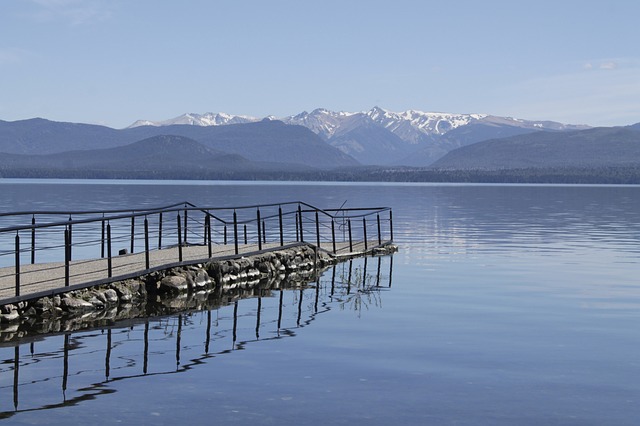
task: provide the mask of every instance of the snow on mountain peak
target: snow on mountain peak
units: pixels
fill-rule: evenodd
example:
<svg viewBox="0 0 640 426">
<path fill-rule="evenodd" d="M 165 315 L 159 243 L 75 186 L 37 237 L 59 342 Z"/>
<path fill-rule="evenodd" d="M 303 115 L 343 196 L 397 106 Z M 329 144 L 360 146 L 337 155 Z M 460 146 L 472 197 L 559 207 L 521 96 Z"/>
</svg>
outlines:
<svg viewBox="0 0 640 426">
<path fill-rule="evenodd" d="M 129 128 L 141 126 L 157 126 L 180 125 L 213 126 L 217 126 L 231 124 L 246 123 L 258 121 L 260 120 L 254 117 L 242 115 L 232 115 L 224 112 L 216 113 L 208 112 L 204 114 L 187 113 L 177 117 L 163 121 L 155 122 L 147 120 L 139 120 L 132 124 Z"/>
</svg>

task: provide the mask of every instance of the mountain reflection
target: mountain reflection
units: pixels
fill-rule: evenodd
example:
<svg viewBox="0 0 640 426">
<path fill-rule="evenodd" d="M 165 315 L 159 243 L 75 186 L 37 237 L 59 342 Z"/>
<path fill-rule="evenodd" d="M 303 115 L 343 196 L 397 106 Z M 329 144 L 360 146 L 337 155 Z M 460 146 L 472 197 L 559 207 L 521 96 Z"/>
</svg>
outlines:
<svg viewBox="0 0 640 426">
<path fill-rule="evenodd" d="M 392 285 L 393 256 L 351 260 L 334 266 L 306 283 L 281 281 L 276 288 L 244 289 L 236 288 L 231 294 L 227 292 L 205 310 L 191 310 L 162 315 L 120 321 L 107 327 L 92 327 L 82 330 L 45 335 L 32 335 L 16 342 L 4 343 L 0 348 L 0 418 L 9 418 L 17 413 L 42 410 L 74 405 L 118 391 L 111 383 L 134 378 L 169 375 L 203 367 L 215 357 L 246 349 L 258 342 L 294 337 L 305 327 L 312 324 L 319 316 L 336 308 L 355 311 L 357 316 L 362 315 L 363 309 L 380 308 L 383 290 L 388 290 Z"/>
</svg>

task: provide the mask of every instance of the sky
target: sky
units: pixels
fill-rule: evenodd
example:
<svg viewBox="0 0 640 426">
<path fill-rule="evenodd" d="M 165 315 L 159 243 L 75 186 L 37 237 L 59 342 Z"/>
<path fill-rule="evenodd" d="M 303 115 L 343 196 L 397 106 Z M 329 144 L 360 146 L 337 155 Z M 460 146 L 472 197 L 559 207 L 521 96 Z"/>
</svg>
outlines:
<svg viewBox="0 0 640 426">
<path fill-rule="evenodd" d="M 123 128 L 139 119 L 164 120 L 186 113 L 222 112 L 260 117 L 282 117 L 319 108 L 350 112 L 365 111 L 377 106 L 392 111 L 418 110 L 430 112 L 473 113 L 598 126 L 626 125 L 640 122 L 640 2 L 633 0 L 539 0 L 535 1 L 357 0 L 1 0 L 0 5 L 0 120 L 11 121 L 40 117 L 56 121 L 80 122 Z"/>
</svg>

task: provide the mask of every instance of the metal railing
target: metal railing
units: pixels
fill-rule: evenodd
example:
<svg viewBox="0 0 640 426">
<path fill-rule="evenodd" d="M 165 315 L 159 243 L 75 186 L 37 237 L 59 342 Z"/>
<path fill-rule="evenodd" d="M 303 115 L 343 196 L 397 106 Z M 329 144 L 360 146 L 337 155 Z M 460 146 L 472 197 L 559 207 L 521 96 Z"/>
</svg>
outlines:
<svg viewBox="0 0 640 426">
<path fill-rule="evenodd" d="M 300 201 L 233 207 L 202 207 L 186 202 L 156 208 L 124 210 L 84 211 L 39 211 L 0 213 L 0 238 L 0 300 L 8 298 L 7 291 L 14 288 L 13 296 L 18 299 L 24 286 L 40 286 L 63 276 L 65 288 L 77 282 L 111 281 L 134 275 L 122 272 L 134 266 L 137 275 L 178 264 L 192 263 L 220 255 L 235 255 L 302 242 L 314 245 L 336 255 L 367 251 L 376 246 L 393 241 L 392 211 L 389 207 L 321 209 Z M 35 274 L 45 277 L 36 279 Z"/>
</svg>

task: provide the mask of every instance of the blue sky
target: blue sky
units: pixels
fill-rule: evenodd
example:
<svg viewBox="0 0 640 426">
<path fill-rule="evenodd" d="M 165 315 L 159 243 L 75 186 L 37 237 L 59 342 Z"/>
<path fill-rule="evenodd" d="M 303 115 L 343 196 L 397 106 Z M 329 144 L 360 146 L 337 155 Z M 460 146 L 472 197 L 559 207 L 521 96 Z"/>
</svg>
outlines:
<svg viewBox="0 0 640 426">
<path fill-rule="evenodd" d="M 121 128 L 138 119 L 163 120 L 188 112 L 221 112 L 259 116 L 285 116 L 320 107 L 341 111 L 364 111 L 376 105 L 392 111 L 415 110 L 460 113 L 484 113 L 528 119 L 545 119 L 575 124 L 622 125 L 640 122 L 640 2 L 572 0 L 507 1 L 305 0 L 278 1 L 156 0 L 3 0 L 0 4 L 0 119 L 9 121 L 37 117 L 54 120 L 100 124 Z"/>
</svg>

